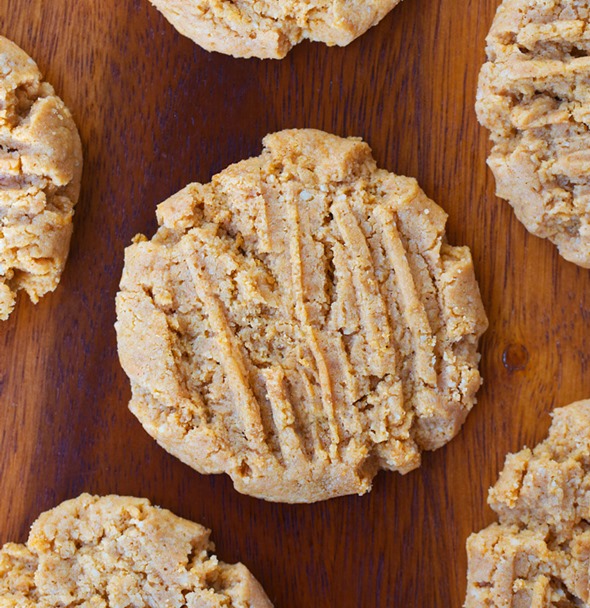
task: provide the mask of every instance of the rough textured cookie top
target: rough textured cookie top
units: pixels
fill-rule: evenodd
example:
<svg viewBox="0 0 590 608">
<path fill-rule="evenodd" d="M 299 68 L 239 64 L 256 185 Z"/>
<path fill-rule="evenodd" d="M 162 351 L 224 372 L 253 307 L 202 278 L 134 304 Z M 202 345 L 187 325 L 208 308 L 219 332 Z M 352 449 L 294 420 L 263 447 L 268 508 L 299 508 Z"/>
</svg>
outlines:
<svg viewBox="0 0 590 608">
<path fill-rule="evenodd" d="M 220 52 L 240 57 L 281 58 L 296 44 L 305 39 L 343 46 L 348 44 L 382 19 L 401 0 L 196 0 L 150 0 L 180 32 L 207 50 Z"/>
<path fill-rule="evenodd" d="M 200 525 L 180 518 L 166 510 L 154 507 L 145 499 L 115 496 L 95 497 L 85 494 L 41 515 L 33 525 L 26 545 L 8 543 L 0 551 L 0 606 L 7 608 L 41 607 L 46 608 L 84 606 L 99 608 L 157 607 L 176 608 L 273 608 L 258 582 L 242 564 L 229 565 L 219 561 L 211 553 L 213 546 L 209 539 L 209 531 Z"/>
<path fill-rule="evenodd" d="M 490 130 L 494 145 L 488 162 L 495 176 L 498 195 L 510 201 L 518 217 L 533 234 L 551 239 L 565 258 L 582 266 L 590 267 L 590 116 L 590 38 L 588 34 L 590 3 L 586 0 L 505 0 L 498 10 L 487 40 L 488 63 L 482 67 L 477 98 L 477 111 L 480 122 Z"/>
<path fill-rule="evenodd" d="M 421 191 L 415 180 L 378 170 L 366 143 L 311 130 L 292 130 L 266 136 L 262 156 L 230 166 L 206 185 L 191 184 L 158 207 L 159 230 L 151 241 L 140 237 L 126 252 L 125 266 L 117 301 L 119 358 L 132 383 L 131 410 L 163 447 L 202 473 L 230 473 L 238 491 L 277 501 L 302 502 L 367 491 L 378 468 L 408 472 L 419 465 L 421 450 L 438 448 L 456 434 L 472 406 L 479 385 L 477 342 L 486 322 L 468 248 L 448 246 L 444 237 L 446 214 Z"/>
<path fill-rule="evenodd" d="M 81 142 L 70 113 L 48 83 L 44 82 L 36 64 L 15 44 L 0 35 L 0 320 L 6 319 L 14 307 L 17 291 L 23 288 L 34 302 L 57 286 L 67 257 L 72 228 L 73 208 L 78 199 L 82 164 Z"/>
<path fill-rule="evenodd" d="M 517 607 L 522 608 L 585 607 L 590 605 L 590 399 L 555 410 L 548 438 L 532 450 L 527 448 L 506 458 L 505 466 L 496 485 L 490 491 L 488 502 L 501 521 L 470 537 L 468 541 L 469 566 L 466 608 Z"/>
</svg>

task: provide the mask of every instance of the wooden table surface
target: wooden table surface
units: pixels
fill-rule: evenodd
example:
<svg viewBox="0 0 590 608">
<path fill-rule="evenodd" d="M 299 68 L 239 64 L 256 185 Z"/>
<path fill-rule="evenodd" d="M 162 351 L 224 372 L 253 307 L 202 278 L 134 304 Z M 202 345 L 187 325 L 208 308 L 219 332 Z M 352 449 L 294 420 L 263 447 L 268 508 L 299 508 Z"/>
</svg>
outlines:
<svg viewBox="0 0 590 608">
<path fill-rule="evenodd" d="M 28 51 L 74 113 L 84 146 L 85 168 L 70 257 L 59 288 L 35 307 L 23 297 L 8 322 L 0 324 L 0 542 L 25 540 L 29 526 L 39 513 L 83 492 L 137 495 L 211 528 L 219 556 L 226 561 L 242 560 L 256 574 L 277 607 L 459 607 L 463 601 L 466 571 L 465 538 L 494 519 L 484 500 L 508 452 L 539 441 L 548 429 L 551 409 L 590 395 L 590 350 L 585 343 L 590 314 L 590 273 L 562 260 L 551 244 L 528 235 L 507 204 L 495 198 L 493 179 L 485 164 L 488 142 L 486 131 L 478 126 L 473 109 L 477 75 L 484 56 L 484 40 L 498 0 L 404 0 L 386 19 L 346 49 L 303 43 L 281 61 L 240 60 L 206 52 L 178 34 L 146 0 L 3 0 L 0 4 L 0 31 Z M 226 476 L 201 476 L 159 448 L 126 408 L 131 390 L 116 355 L 114 298 L 122 269 L 123 250 L 137 232 L 154 234 L 156 204 L 191 181 L 205 181 L 230 163 L 259 153 L 264 134 L 287 127 L 316 127 L 342 135 L 360 135 L 369 142 L 381 167 L 417 178 L 425 191 L 449 213 L 449 242 L 471 246 L 490 326 L 482 345 L 483 389 L 460 435 L 442 450 L 425 455 L 422 467 L 406 476 L 381 472 L 370 494 L 299 506 L 271 504 L 237 494 Z"/>
</svg>

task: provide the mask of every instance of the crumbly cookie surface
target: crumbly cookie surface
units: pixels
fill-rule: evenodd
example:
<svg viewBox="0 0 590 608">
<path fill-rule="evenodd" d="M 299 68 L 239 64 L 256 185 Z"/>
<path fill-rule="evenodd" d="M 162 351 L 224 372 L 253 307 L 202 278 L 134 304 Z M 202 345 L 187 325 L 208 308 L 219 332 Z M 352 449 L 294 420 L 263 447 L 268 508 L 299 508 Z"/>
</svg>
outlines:
<svg viewBox="0 0 590 608">
<path fill-rule="evenodd" d="M 283 58 L 292 47 L 304 39 L 342 46 L 348 44 L 382 19 L 401 0 L 256 0 L 149 0 L 156 6 L 178 31 L 209 51 L 216 51 L 239 57 Z"/>
<path fill-rule="evenodd" d="M 13 309 L 18 291 L 24 289 L 35 304 L 44 294 L 55 289 L 59 281 L 68 253 L 72 227 L 73 210 L 79 195 L 82 161 L 81 145 L 78 133 L 70 113 L 49 84 L 44 81 L 34 61 L 12 42 L 0 35 L 0 320 L 5 320 Z"/>
<path fill-rule="evenodd" d="M 167 450 L 202 473 L 229 473 L 238 491 L 275 501 L 309 502 L 368 490 L 379 468 L 408 472 L 419 465 L 421 450 L 439 448 L 456 434 L 473 405 L 479 385 L 477 342 L 487 324 L 467 247 L 448 246 L 444 236 L 446 214 L 423 193 L 414 179 L 398 176 L 377 168 L 369 147 L 358 139 L 345 139 L 314 130 L 290 130 L 266 136 L 262 155 L 230 166 L 206 185 L 192 184 L 158 206 L 159 230 L 151 241 L 141 236 L 126 250 L 125 267 L 117 300 L 119 356 L 132 385 L 131 409 L 149 433 Z"/>
<path fill-rule="evenodd" d="M 467 543 L 469 562 L 467 597 L 465 604 L 466 608 L 487 608 L 516 607 L 520 608 L 581 607 L 590 606 L 590 399 L 555 410 L 548 438 L 532 450 L 526 449 L 507 457 L 505 465 L 497 483 L 490 491 L 488 502 L 499 517 L 499 522 L 470 537 Z"/>
<path fill-rule="evenodd" d="M 3 608 L 36 606 L 41 608 L 82 606 L 117 608 L 158 606 L 172 608 L 273 608 L 259 584 L 242 564 L 225 564 L 212 555 L 213 546 L 209 539 L 209 531 L 201 525 L 180 518 L 166 510 L 154 507 L 145 499 L 115 496 L 98 497 L 84 494 L 41 515 L 33 525 L 26 545 L 8 543 L 0 551 L 0 604 Z"/>
<path fill-rule="evenodd" d="M 498 196 L 508 200 L 527 229 L 539 237 L 547 238 L 557 245 L 562 256 L 581 266 L 590 267 L 590 40 L 588 33 L 590 6 L 589 0 L 505 0 L 499 8 L 487 40 L 488 62 L 483 66 L 480 76 L 476 107 L 480 122 L 491 131 L 493 146 L 488 162 L 495 176 Z"/>
</svg>

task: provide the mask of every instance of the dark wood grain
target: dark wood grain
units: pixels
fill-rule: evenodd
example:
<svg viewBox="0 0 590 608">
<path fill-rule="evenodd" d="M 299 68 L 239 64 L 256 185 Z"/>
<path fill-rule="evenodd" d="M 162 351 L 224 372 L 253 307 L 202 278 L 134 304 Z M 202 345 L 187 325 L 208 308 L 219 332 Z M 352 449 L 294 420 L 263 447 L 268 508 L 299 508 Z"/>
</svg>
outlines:
<svg viewBox="0 0 590 608">
<path fill-rule="evenodd" d="M 85 168 L 70 258 L 59 289 L 35 307 L 22 297 L 10 320 L 0 325 L 0 542 L 25 540 L 28 526 L 40 512 L 82 492 L 140 495 L 213 529 L 219 555 L 226 560 L 243 560 L 261 581 L 277 607 L 460 607 L 464 595 L 466 563 L 464 544 L 467 536 L 493 519 L 485 504 L 486 489 L 495 479 L 507 451 L 534 444 L 547 432 L 550 409 L 590 395 L 590 349 L 585 345 L 590 315 L 590 273 L 560 259 L 553 245 L 530 236 L 516 220 L 508 205 L 495 198 L 493 179 L 485 165 L 487 135 L 477 124 L 473 108 L 477 75 L 484 56 L 484 38 L 495 11 L 496 0 L 406 0 L 378 26 L 344 50 L 303 43 L 282 61 L 239 60 L 207 53 L 178 35 L 146 0 L 4 0 L 0 2 L 0 31 L 32 55 L 76 116 L 84 146 Z M 449 212 L 449 241 L 471 246 L 491 327 L 483 342 L 482 369 L 486 384 L 461 434 L 446 447 L 424 458 L 423 467 L 407 476 L 380 473 L 371 494 L 306 506 L 272 505 L 236 494 L 227 478 L 200 476 L 164 452 L 145 433 L 126 407 L 130 392 L 116 355 L 114 301 L 126 246 L 136 232 L 154 232 L 155 205 L 190 181 L 205 181 L 228 164 L 259 152 L 261 137 L 276 129 L 308 126 L 367 139 L 382 167 L 418 178 L 425 191 Z"/>
</svg>

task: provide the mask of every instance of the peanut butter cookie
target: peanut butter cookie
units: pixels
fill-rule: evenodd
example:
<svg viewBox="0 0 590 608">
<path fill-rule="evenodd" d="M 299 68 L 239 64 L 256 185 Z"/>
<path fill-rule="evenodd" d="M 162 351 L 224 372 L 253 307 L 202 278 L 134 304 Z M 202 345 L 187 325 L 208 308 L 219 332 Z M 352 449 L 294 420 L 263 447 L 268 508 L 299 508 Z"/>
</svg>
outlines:
<svg viewBox="0 0 590 608">
<path fill-rule="evenodd" d="M 117 300 L 119 358 L 132 383 L 131 410 L 161 446 L 202 473 L 229 473 L 238 491 L 274 501 L 310 502 L 368 490 L 379 468 L 407 472 L 419 466 L 421 450 L 434 450 L 449 441 L 458 431 L 474 403 L 479 384 L 477 343 L 487 324 L 467 247 L 448 246 L 445 237 L 446 213 L 424 195 L 415 180 L 378 169 L 367 144 L 355 138 L 345 139 L 315 130 L 289 130 L 266 136 L 262 155 L 230 166 L 207 184 L 191 184 L 159 206 L 157 214 L 160 228 L 151 241 L 140 235 L 126 251 L 125 266 Z"/>
<path fill-rule="evenodd" d="M 214 548 L 209 539 L 209 531 L 201 525 L 180 518 L 166 510 L 151 506 L 146 499 L 114 496 L 98 497 L 84 494 L 41 515 L 33 525 L 26 545 L 8 543 L 0 551 L 0 605 L 7 608 L 92 606 L 98 608 L 158 607 L 177 608 L 273 608 L 259 584 L 242 564 L 229 565 L 219 561 L 211 552 Z"/>
<path fill-rule="evenodd" d="M 557 245 L 562 256 L 583 267 L 590 267 L 590 50 L 588 23 L 590 19 L 590 6 L 586 0 L 505 0 L 499 8 L 487 40 L 488 61 L 481 69 L 476 107 L 480 122 L 491 131 L 493 146 L 488 162 L 495 176 L 498 196 L 508 200 L 519 219 L 531 233 L 550 240 Z"/>
<path fill-rule="evenodd" d="M 467 598 L 465 604 L 467 608 L 496 608 L 513 606 L 521 608 L 580 607 L 590 606 L 589 570 L 590 566 L 590 399 L 555 410 L 548 438 L 532 450 L 527 448 L 506 458 L 505 466 L 496 485 L 490 491 L 488 501 L 499 517 L 499 522 L 470 537 L 467 543 L 469 564 Z"/>
<path fill-rule="evenodd" d="M 293 46 L 305 39 L 322 42 L 330 46 L 336 45 L 343 46 L 348 44 L 382 19 L 401 0 L 335 0 L 328 2 L 323 0 L 195 0 L 150 0 L 178 31 L 209 51 L 216 51 L 238 57 L 283 58 Z"/>
<path fill-rule="evenodd" d="M 82 153 L 80 139 L 70 112 L 56 95 L 51 85 L 43 81 L 35 62 L 15 44 L 0 35 L 0 320 L 7 319 L 15 304 L 17 292 L 24 289 L 35 304 L 44 294 L 56 289 L 67 258 L 72 230 L 73 209 L 78 199 L 82 166 Z"/>
</svg>

